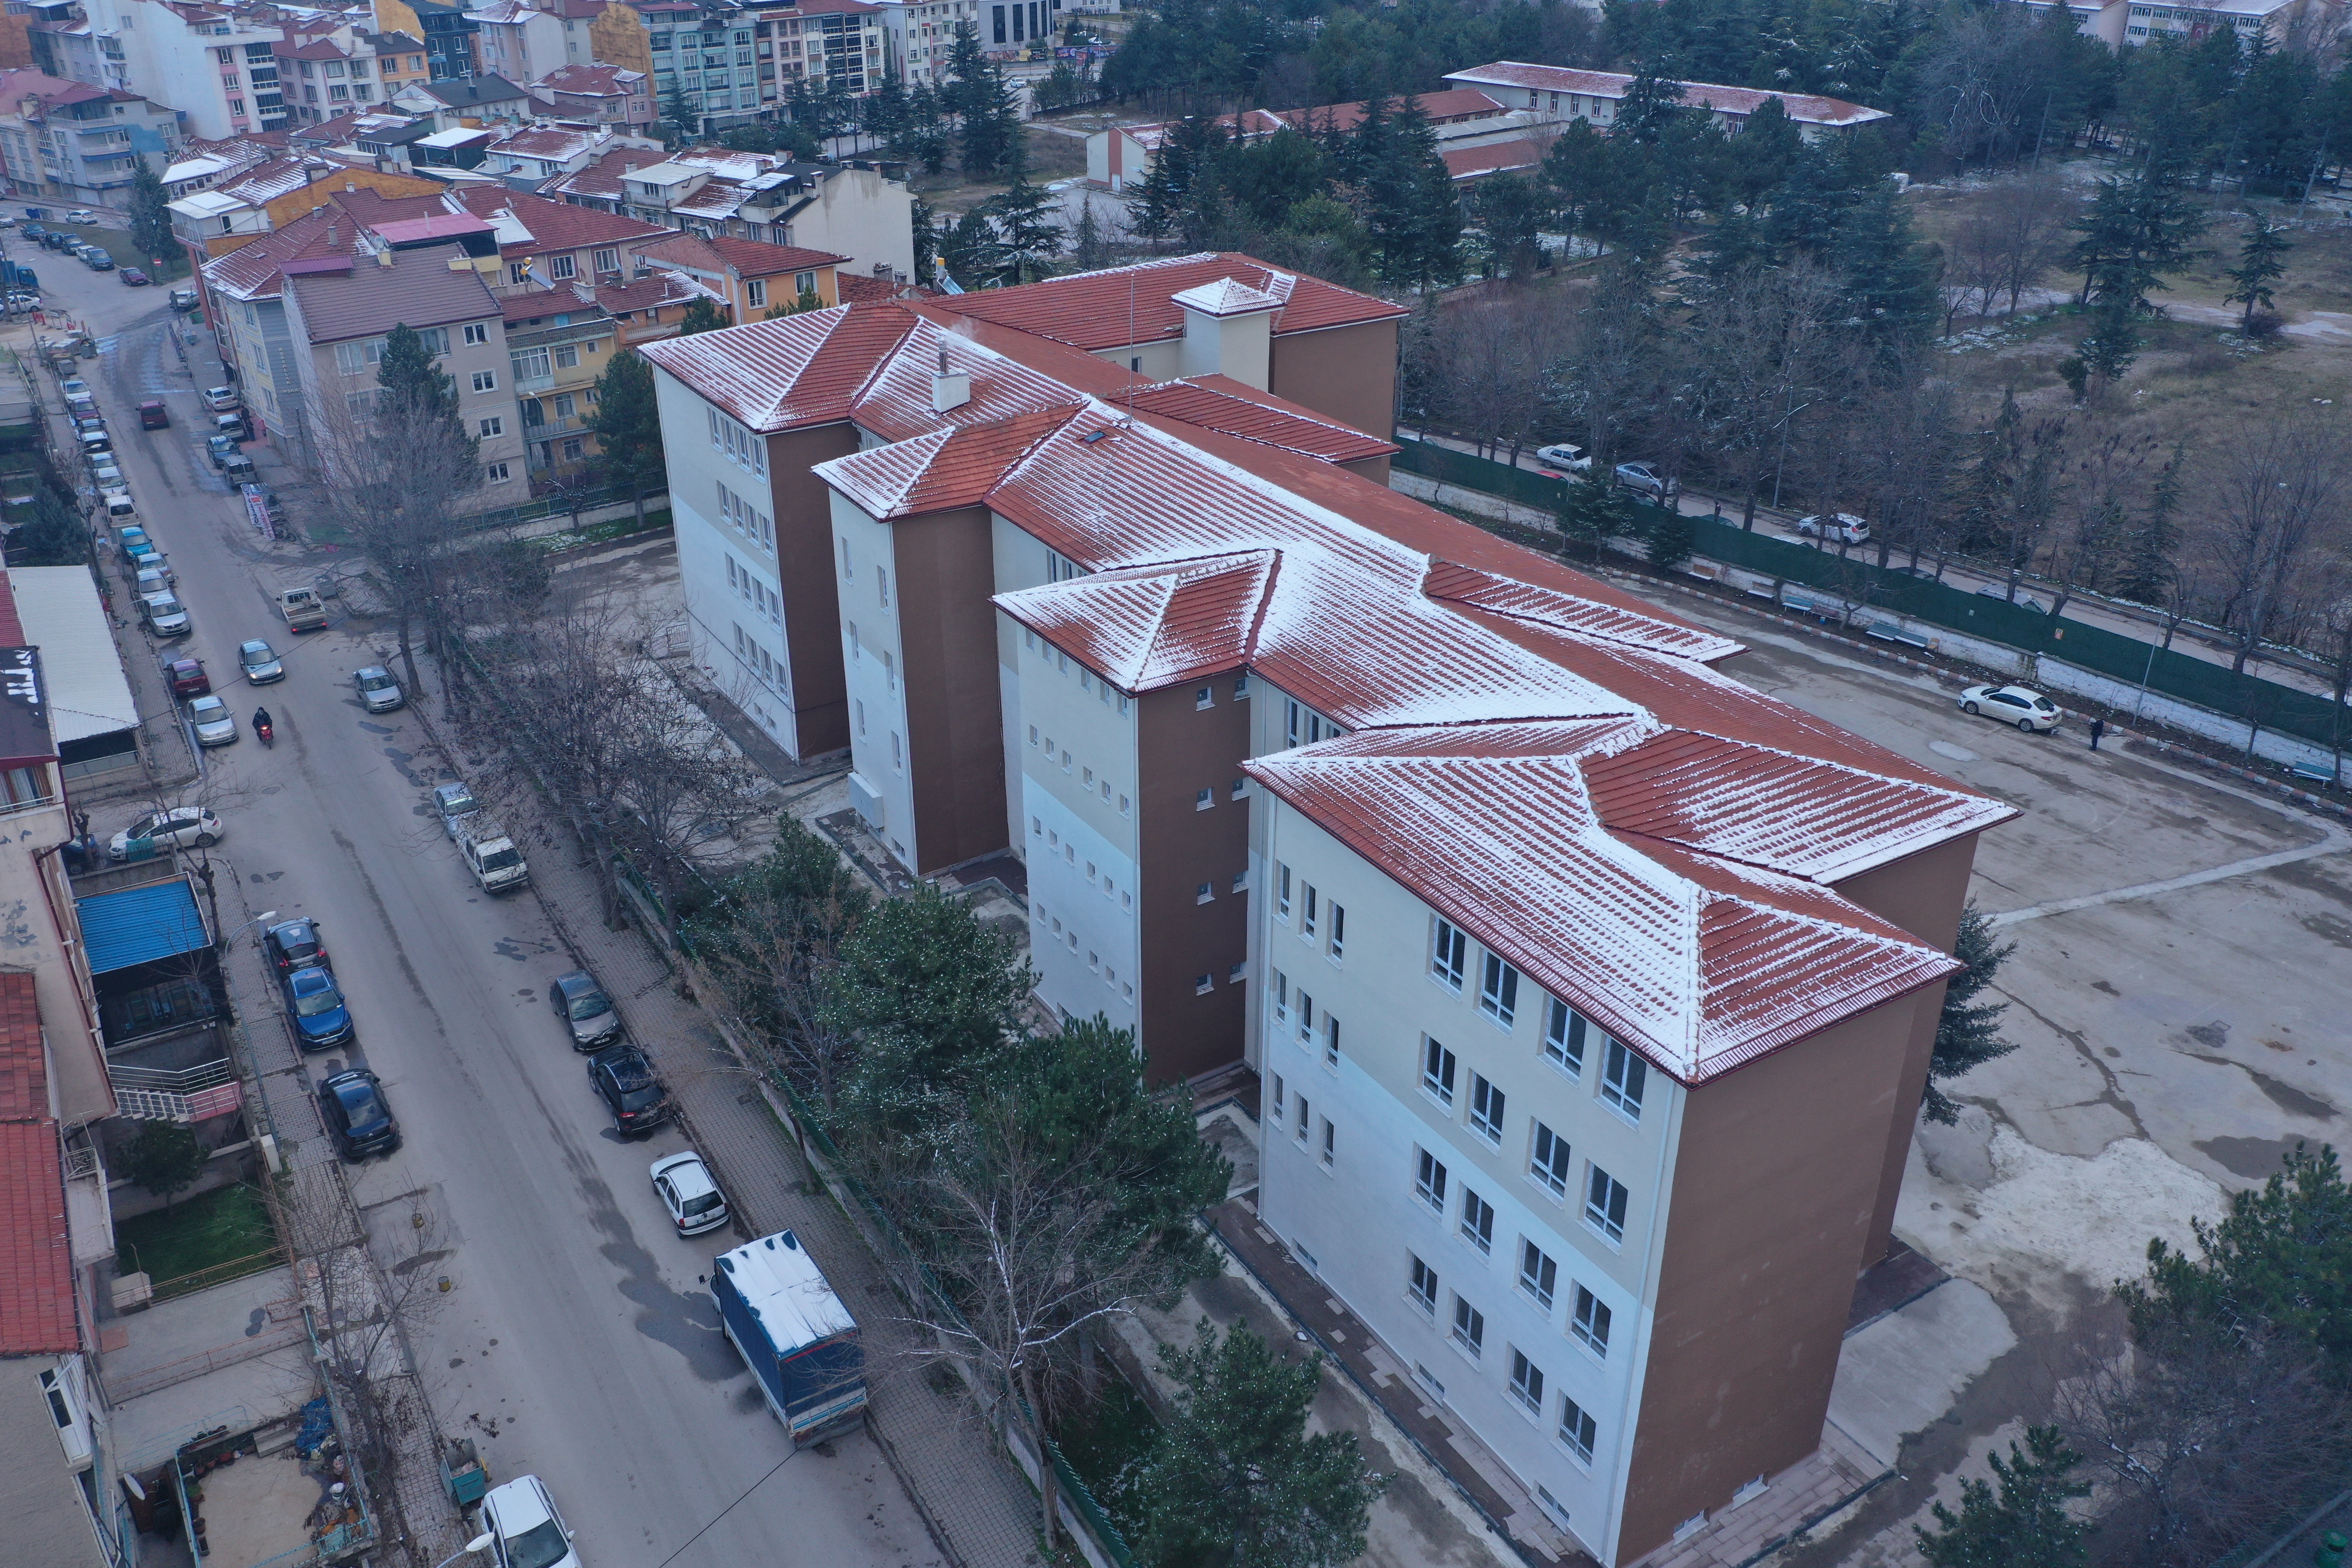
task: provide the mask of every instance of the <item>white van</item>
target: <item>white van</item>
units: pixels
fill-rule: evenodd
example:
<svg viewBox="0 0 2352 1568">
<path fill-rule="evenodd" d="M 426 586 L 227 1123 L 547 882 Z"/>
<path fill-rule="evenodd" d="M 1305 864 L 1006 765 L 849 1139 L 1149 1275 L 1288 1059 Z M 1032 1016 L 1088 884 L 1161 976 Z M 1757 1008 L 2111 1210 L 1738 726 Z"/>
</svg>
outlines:
<svg viewBox="0 0 2352 1568">
<path fill-rule="evenodd" d="M 109 526 L 120 526 L 136 522 L 138 519 L 134 502 L 127 490 L 109 490 L 102 493 L 100 499 Z"/>
</svg>

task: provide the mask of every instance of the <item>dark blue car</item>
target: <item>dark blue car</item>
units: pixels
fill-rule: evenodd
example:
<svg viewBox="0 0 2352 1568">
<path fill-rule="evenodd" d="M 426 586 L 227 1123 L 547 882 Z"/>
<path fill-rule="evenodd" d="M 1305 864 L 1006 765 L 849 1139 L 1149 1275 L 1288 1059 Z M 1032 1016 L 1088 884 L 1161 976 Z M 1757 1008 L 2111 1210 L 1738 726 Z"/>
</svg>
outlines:
<svg viewBox="0 0 2352 1568">
<path fill-rule="evenodd" d="M 329 1078 L 319 1090 L 320 1108 L 328 1131 L 343 1158 L 356 1160 L 397 1150 L 402 1142 L 399 1129 L 383 1098 L 380 1082 L 372 1072 L 355 1068 Z"/>
<path fill-rule="evenodd" d="M 299 1044 L 305 1049 L 321 1049 L 349 1041 L 353 1032 L 351 1016 L 332 973 L 322 967 L 296 969 L 283 975 L 281 980 L 289 1012 L 294 1022 Z"/>
</svg>

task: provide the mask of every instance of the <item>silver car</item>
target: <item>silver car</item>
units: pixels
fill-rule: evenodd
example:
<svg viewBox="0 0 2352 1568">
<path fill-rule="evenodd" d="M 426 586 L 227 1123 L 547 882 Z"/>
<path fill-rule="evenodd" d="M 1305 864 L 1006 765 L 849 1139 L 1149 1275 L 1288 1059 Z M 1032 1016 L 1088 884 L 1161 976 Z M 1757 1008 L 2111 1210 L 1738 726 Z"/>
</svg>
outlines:
<svg viewBox="0 0 2352 1568">
<path fill-rule="evenodd" d="M 460 781 L 436 785 L 433 790 L 434 806 L 448 837 L 455 840 L 460 821 L 481 811 L 482 805 L 468 785 Z"/>
<path fill-rule="evenodd" d="M 1613 471 L 1614 481 L 1620 486 L 1654 498 L 1663 498 L 1666 482 L 1647 465 L 1640 463 L 1623 463 L 1616 466 Z"/>
<path fill-rule="evenodd" d="M 187 706 L 188 719 L 199 744 L 207 747 L 229 744 L 238 740 L 238 730 L 233 715 L 220 697 L 205 694 L 192 700 Z"/>
<path fill-rule="evenodd" d="M 399 709 L 405 701 L 399 685 L 383 667 L 369 667 L 354 672 L 352 679 L 363 707 L 370 712 L 385 712 Z"/>
<path fill-rule="evenodd" d="M 549 998 L 555 1014 L 566 1022 L 575 1049 L 593 1050 L 617 1039 L 622 1032 L 622 1020 L 608 995 L 590 973 L 579 971 L 562 975 L 550 986 Z"/>
<path fill-rule="evenodd" d="M 257 685 L 275 682 L 283 679 L 286 672 L 278 657 L 266 640 L 254 639 L 241 643 L 238 651 L 239 663 L 246 679 L 249 683 Z"/>
<path fill-rule="evenodd" d="M 2066 714 L 2042 693 L 2018 685 L 1977 685 L 1967 688 L 1958 696 L 1958 705 L 1968 714 L 1991 717 L 2030 733 L 2055 731 Z"/>
</svg>

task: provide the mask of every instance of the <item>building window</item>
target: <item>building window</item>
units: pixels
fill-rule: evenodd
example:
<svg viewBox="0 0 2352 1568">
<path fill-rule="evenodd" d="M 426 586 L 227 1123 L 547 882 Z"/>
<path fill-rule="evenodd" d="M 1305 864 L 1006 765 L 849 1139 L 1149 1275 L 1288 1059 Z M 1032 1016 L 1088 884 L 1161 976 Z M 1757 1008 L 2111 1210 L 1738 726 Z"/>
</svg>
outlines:
<svg viewBox="0 0 2352 1568">
<path fill-rule="evenodd" d="M 1421 1258 L 1409 1255 L 1410 1264 L 1408 1294 L 1410 1300 L 1424 1312 L 1433 1316 L 1438 1298 L 1438 1276 Z"/>
<path fill-rule="evenodd" d="M 746 284 L 748 302 L 753 308 L 763 308 L 767 303 L 767 287 L 764 280 L 753 279 Z"/>
<path fill-rule="evenodd" d="M 1465 1187 L 1463 1191 L 1463 1201 L 1459 1223 L 1460 1234 L 1484 1254 L 1491 1251 L 1495 1212 L 1494 1207 L 1473 1190 Z"/>
<path fill-rule="evenodd" d="M 1195 698 L 1196 710 L 1209 709 L 1214 706 L 1213 687 L 1204 686 L 1196 689 Z"/>
<path fill-rule="evenodd" d="M 597 249 L 593 253 L 592 261 L 593 268 L 598 274 L 620 271 L 619 254 L 616 248 Z"/>
<path fill-rule="evenodd" d="M 1595 1421 L 1574 1400 L 1563 1395 L 1559 1434 L 1561 1444 L 1582 1464 L 1590 1465 L 1592 1460 L 1597 1432 Z"/>
<path fill-rule="evenodd" d="M 1321 1122 L 1321 1146 L 1319 1157 L 1320 1163 L 1328 1170 L 1333 1168 L 1335 1162 L 1335 1128 L 1327 1117 Z"/>
<path fill-rule="evenodd" d="M 488 464 L 485 468 L 485 482 L 493 483 L 507 482 L 509 478 L 509 464 L 503 461 Z"/>
<path fill-rule="evenodd" d="M 550 275 L 553 279 L 563 280 L 574 278 L 577 272 L 576 259 L 572 254 L 558 254 L 550 259 Z"/>
<path fill-rule="evenodd" d="M 1519 976 L 1516 968 L 1489 950 L 1484 953 L 1479 1008 L 1507 1030 L 1515 1020 L 1517 993 Z"/>
<path fill-rule="evenodd" d="M 1447 1168 L 1426 1151 L 1417 1151 L 1415 1193 L 1422 1200 L 1442 1215 L 1445 1205 L 1447 1181 Z"/>
<path fill-rule="evenodd" d="M 1294 1138 L 1302 1147 L 1307 1142 L 1310 1121 L 1308 1100 L 1305 1095 L 1296 1096 L 1296 1116 L 1293 1130 Z M 1203 974 L 1200 979 L 1205 983 L 1210 977 Z"/>
<path fill-rule="evenodd" d="M 1335 963 L 1342 959 L 1344 948 L 1344 907 L 1334 901 L 1328 905 L 1328 955 Z"/>
<path fill-rule="evenodd" d="M 899 733 L 893 731 L 890 736 L 893 770 L 903 771 L 903 745 Z"/>
<path fill-rule="evenodd" d="M 1460 1296 L 1456 1294 L 1451 1338 L 1474 1360 L 1483 1355 L 1484 1315 Z"/>
<path fill-rule="evenodd" d="M 1548 998 L 1543 1048 L 1544 1058 L 1572 1079 L 1580 1078 L 1584 1058 L 1588 1022 L 1582 1016 L 1556 998 Z"/>
<path fill-rule="evenodd" d="M 1631 1122 L 1639 1122 L 1646 1079 L 1647 1063 L 1613 1037 L 1607 1042 L 1603 1077 L 1600 1088 L 1601 1099 Z"/>
<path fill-rule="evenodd" d="M 1213 989 L 1213 980 L 1212 975 L 1206 973 L 1195 976 L 1195 994 L 1209 994 Z M 1303 1138 L 1303 1123 L 1300 1134 Z M 1304 1103 L 1302 1100 L 1302 1116 Z"/>
<path fill-rule="evenodd" d="M 1196 810 L 1204 810 L 1213 808 L 1213 789 L 1202 788 L 1196 792 Z"/>
<path fill-rule="evenodd" d="M 530 262 L 526 260 L 509 263 L 508 268 L 509 283 L 518 286 L 524 285 L 530 281 Z"/>
<path fill-rule="evenodd" d="M 478 420 L 478 435 L 485 438 L 500 437 L 503 433 L 503 416 L 487 416 Z"/>
<path fill-rule="evenodd" d="M 877 576 L 879 604 L 886 608 L 891 605 L 888 574 L 887 569 L 877 567 Z"/>
<path fill-rule="evenodd" d="M 1247 785 L 1246 778 L 1236 778 L 1232 781 L 1229 789 L 1231 798 L 1235 801 L 1240 801 L 1245 796 Z"/>
<path fill-rule="evenodd" d="M 1544 1401 L 1544 1374 L 1529 1362 L 1523 1353 L 1515 1349 L 1511 1352 L 1510 1393 L 1531 1415 L 1540 1415 Z"/>
<path fill-rule="evenodd" d="M 1425 1037 L 1421 1087 L 1450 1109 L 1454 1101 L 1457 1061 L 1454 1054 L 1433 1037 Z"/>
<path fill-rule="evenodd" d="M 1323 1057 L 1326 1067 L 1337 1068 L 1340 1055 L 1340 1028 L 1338 1019 L 1327 1012 L 1323 1021 Z"/>
<path fill-rule="evenodd" d="M 1311 940 L 1316 933 L 1318 915 L 1318 896 L 1317 889 L 1311 884 L 1303 884 L 1299 925 L 1299 934 L 1302 939 Z"/>
<path fill-rule="evenodd" d="M 816 274 L 813 271 L 803 271 L 795 274 L 793 284 L 796 296 L 813 296 L 816 294 Z"/>
<path fill-rule="evenodd" d="M 1574 1336 L 1596 1354 L 1605 1358 L 1610 1336 L 1612 1319 L 1611 1310 L 1597 1300 L 1590 1289 L 1579 1284 L 1570 1328 Z"/>
<path fill-rule="evenodd" d="M 1612 1243 L 1622 1242 L 1629 1194 L 1627 1188 L 1597 1165 L 1591 1166 L 1584 1217 L 1588 1223 Z"/>
<path fill-rule="evenodd" d="M 1557 1278 L 1557 1264 L 1534 1243 L 1523 1238 L 1517 1281 L 1520 1288 L 1547 1313 L 1553 1304 Z"/>
<path fill-rule="evenodd" d="M 1278 1126 L 1284 1120 L 1285 1081 L 1279 1073 L 1271 1077 L 1268 1119 Z"/>
<path fill-rule="evenodd" d="M 1276 913 L 1277 918 L 1286 921 L 1290 917 L 1292 876 L 1291 869 L 1286 865 L 1277 862 L 1276 882 Z"/>
<path fill-rule="evenodd" d="M 1480 1074 L 1472 1072 L 1472 1098 L 1469 1114 L 1469 1125 L 1472 1131 L 1494 1145 L 1500 1145 L 1506 1100 L 1505 1093 Z"/>
<path fill-rule="evenodd" d="M 1466 956 L 1466 939 L 1462 930 L 1441 917 L 1436 922 L 1431 969 L 1432 974 L 1450 989 L 1459 992 L 1463 983 Z"/>
<path fill-rule="evenodd" d="M 1571 1169 L 1570 1144 L 1541 1121 L 1533 1123 L 1533 1141 L 1529 1170 L 1531 1174 L 1557 1197 L 1563 1197 Z"/>
<path fill-rule="evenodd" d="M 488 329 L 486 323 L 467 324 L 464 329 L 464 341 L 467 344 L 478 345 L 487 343 L 488 340 Z"/>
<path fill-rule="evenodd" d="M 471 388 L 476 393 L 485 393 L 494 391 L 498 385 L 495 370 L 481 370 L 471 373 Z"/>
<path fill-rule="evenodd" d="M 1213 887 L 1212 883 L 1204 882 L 1198 885 L 1196 890 L 1196 904 L 1204 904 L 1214 900 Z"/>
</svg>

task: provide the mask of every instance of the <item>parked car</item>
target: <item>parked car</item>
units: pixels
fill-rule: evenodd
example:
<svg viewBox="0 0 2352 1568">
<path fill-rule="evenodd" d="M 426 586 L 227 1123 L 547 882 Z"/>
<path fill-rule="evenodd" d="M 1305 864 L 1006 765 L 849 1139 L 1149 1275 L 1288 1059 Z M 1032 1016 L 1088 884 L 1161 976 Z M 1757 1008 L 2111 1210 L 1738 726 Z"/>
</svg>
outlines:
<svg viewBox="0 0 2352 1568">
<path fill-rule="evenodd" d="M 109 252 L 94 247 L 87 247 L 81 253 L 84 263 L 94 270 L 101 271 L 114 269 L 116 263 Z"/>
<path fill-rule="evenodd" d="M 581 970 L 560 976 L 550 987 L 549 999 L 557 1016 L 565 1021 L 575 1049 L 596 1049 L 619 1037 L 623 1023 L 610 998 L 592 974 Z"/>
<path fill-rule="evenodd" d="M 545 1485 L 534 1475 L 526 1475 L 490 1489 L 482 1500 L 480 1519 L 494 1545 L 493 1562 L 500 1568 L 581 1568 L 581 1560 L 572 1546 L 572 1535 L 563 1522 Z"/>
<path fill-rule="evenodd" d="M 234 410 L 240 405 L 240 396 L 235 388 L 224 385 L 205 389 L 204 397 L 207 410 L 217 413 Z"/>
<path fill-rule="evenodd" d="M 2028 733 L 2054 731 L 2064 718 L 2064 712 L 2042 693 L 2017 685 L 1976 685 L 1962 690 L 1957 700 L 1961 710 L 1972 715 L 1986 715 L 2013 724 Z"/>
<path fill-rule="evenodd" d="M 680 1237 L 695 1235 L 729 1224 L 730 1217 L 724 1197 L 699 1155 L 688 1150 L 656 1160 L 650 1168 L 652 1184 Z"/>
<path fill-rule="evenodd" d="M 352 679 L 362 706 L 370 713 L 396 710 L 404 704 L 404 697 L 396 682 L 383 667 L 367 667 L 353 673 Z"/>
<path fill-rule="evenodd" d="M 324 1125 L 344 1159 L 355 1160 L 397 1150 L 402 1138 L 375 1075 L 363 1069 L 352 1069 L 328 1078 L 318 1091 Z"/>
<path fill-rule="evenodd" d="M 281 973 L 279 978 L 288 1010 L 302 1049 L 321 1049 L 349 1041 L 354 1031 L 348 1007 L 331 972 L 324 967 L 310 966 Z"/>
<path fill-rule="evenodd" d="M 1559 443 L 1538 448 L 1535 455 L 1539 461 L 1553 468 L 1581 472 L 1590 470 L 1592 461 L 1591 457 L 1584 448 L 1570 443 Z"/>
<path fill-rule="evenodd" d="M 78 438 L 83 435 L 94 433 L 104 433 L 106 426 L 103 416 L 94 412 L 72 415 L 72 425 Z"/>
<path fill-rule="evenodd" d="M 213 425 L 213 433 L 241 443 L 251 438 L 251 431 L 243 410 L 215 415 Z"/>
<path fill-rule="evenodd" d="M 233 483 L 239 484 L 254 482 L 257 477 L 256 466 L 250 458 L 239 451 L 231 454 L 220 466 L 225 477 Z"/>
<path fill-rule="evenodd" d="M 1794 526 L 1798 534 L 1808 537 L 1830 537 L 1848 544 L 1860 544 L 1867 542 L 1870 536 L 1869 526 L 1864 520 L 1853 514 L 1839 512 L 1825 520 L 1817 514 L 1799 518 Z"/>
<path fill-rule="evenodd" d="M 141 427 L 145 428 L 157 428 L 169 427 L 170 422 L 167 405 L 159 398 L 141 402 L 137 406 Z"/>
<path fill-rule="evenodd" d="M 623 1044 L 605 1048 L 588 1059 L 587 1069 L 593 1089 L 606 1103 L 618 1131 L 625 1135 L 649 1131 L 670 1116 L 667 1092 L 654 1073 L 648 1058 L 635 1045 Z"/>
<path fill-rule="evenodd" d="M 168 302 L 171 309 L 180 311 L 194 311 L 199 308 L 200 299 L 194 289 L 177 289 L 170 292 Z"/>
<path fill-rule="evenodd" d="M 1623 463 L 1616 466 L 1612 473 L 1617 485 L 1658 499 L 1663 499 L 1665 489 L 1664 480 L 1647 465 L 1640 463 Z"/>
<path fill-rule="evenodd" d="M 7 293 L 5 302 L 9 309 L 24 310 L 38 310 L 44 309 L 44 301 L 39 294 L 25 290 L 12 290 Z"/>
<path fill-rule="evenodd" d="M 332 968 L 316 920 L 301 916 L 268 927 L 264 933 L 264 950 L 281 973 L 306 967 Z"/>
<path fill-rule="evenodd" d="M 127 481 L 119 467 L 110 456 L 92 464 L 91 471 L 94 487 L 101 490 L 119 489 L 124 486 Z"/>
<path fill-rule="evenodd" d="M 85 208 L 77 208 L 69 211 L 66 216 L 66 221 L 70 224 L 87 226 L 95 226 L 99 221 L 98 216 L 94 211 Z"/>
<path fill-rule="evenodd" d="M 86 392 L 68 394 L 66 397 L 67 409 L 69 415 L 77 416 L 96 413 L 98 408 L 93 395 Z"/>
<path fill-rule="evenodd" d="M 2011 599 L 2009 591 L 1996 584 L 1986 584 L 1975 590 L 1976 595 L 2012 603 L 2017 606 L 2039 614 L 2048 614 L 2048 605 L 2030 594 L 2021 591 Z"/>
<path fill-rule="evenodd" d="M 167 639 L 187 635 L 192 628 L 188 614 L 173 594 L 149 594 L 139 600 L 139 614 L 142 620 L 158 637 Z"/>
<path fill-rule="evenodd" d="M 248 683 L 257 685 L 272 683 L 284 679 L 285 671 L 282 663 L 267 641 L 255 639 L 240 643 L 238 653 L 239 662 L 244 677 Z"/>
<path fill-rule="evenodd" d="M 194 806 L 181 806 L 142 816 L 113 837 L 109 845 L 110 858 L 118 862 L 130 858 L 133 843 L 150 842 L 158 849 L 169 847 L 207 847 L 219 840 L 225 831 L 219 818 L 210 810 Z"/>
<path fill-rule="evenodd" d="M 225 468 L 229 458 L 240 454 L 240 448 L 236 440 L 226 436 L 215 434 L 208 437 L 206 440 L 206 450 L 212 465 L 216 468 Z"/>
<path fill-rule="evenodd" d="M 142 269 L 132 268 L 122 269 L 120 275 L 121 282 L 127 286 L 148 286 L 152 280 Z"/>
<path fill-rule="evenodd" d="M 165 658 L 162 662 L 163 669 L 173 696 L 177 700 L 208 694 L 212 689 L 207 674 L 201 660 L 192 658 Z"/>
<path fill-rule="evenodd" d="M 221 698 L 207 694 L 195 699 L 188 704 L 187 714 L 199 745 L 208 747 L 232 743 L 239 738 L 235 718 Z"/>
<path fill-rule="evenodd" d="M 453 840 L 457 837 L 460 820 L 482 811 L 482 805 L 468 785 L 460 781 L 435 785 L 433 792 L 434 807 L 444 826 L 446 834 Z"/>
</svg>

